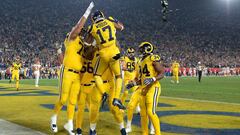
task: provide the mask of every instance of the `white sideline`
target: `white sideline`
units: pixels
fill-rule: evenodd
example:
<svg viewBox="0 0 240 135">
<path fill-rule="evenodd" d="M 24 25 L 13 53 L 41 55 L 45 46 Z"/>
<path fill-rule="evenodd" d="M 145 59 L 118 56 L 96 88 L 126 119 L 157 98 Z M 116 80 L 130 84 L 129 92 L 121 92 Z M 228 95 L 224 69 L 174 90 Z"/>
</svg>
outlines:
<svg viewBox="0 0 240 135">
<path fill-rule="evenodd" d="M 21 126 L 17 124 L 12 123 L 8 121 L 1 119 L 0 120 L 0 135 L 47 135 L 41 132 L 37 131 L 36 131 L 32 129 L 22 126 Z"/>
<path fill-rule="evenodd" d="M 235 103 L 223 102 L 218 101 L 204 100 L 195 99 L 183 98 L 173 97 L 163 96 L 159 97 L 162 98 L 170 99 L 185 100 L 198 102 L 202 102 L 215 103 L 221 104 L 234 105 L 240 105 L 239 103 Z"/>
</svg>

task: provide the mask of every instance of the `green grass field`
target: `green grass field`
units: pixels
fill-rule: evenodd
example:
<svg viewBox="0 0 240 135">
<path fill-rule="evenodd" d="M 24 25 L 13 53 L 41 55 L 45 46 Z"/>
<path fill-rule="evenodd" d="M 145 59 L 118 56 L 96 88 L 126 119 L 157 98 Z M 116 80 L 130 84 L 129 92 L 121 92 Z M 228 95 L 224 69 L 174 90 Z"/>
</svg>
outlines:
<svg viewBox="0 0 240 135">
<path fill-rule="evenodd" d="M 161 128 L 164 134 L 214 134 L 215 132 L 218 134 L 240 134 L 240 77 L 204 77 L 201 83 L 198 83 L 197 78 L 187 77 L 184 78 L 180 78 L 180 84 L 174 84 L 170 83 L 170 78 L 164 78 L 161 82 L 162 90 L 160 100 L 160 104 L 157 110 L 161 120 Z M 13 84 L 8 84 L 8 80 L 0 80 L 0 119 L 4 119 L 48 134 L 51 134 L 49 128 L 49 119 L 52 114 L 51 108 L 44 107 L 47 105 L 52 105 L 56 102 L 58 90 L 57 87 L 58 80 L 51 80 L 45 79 L 40 81 L 40 88 L 34 88 L 34 80 L 20 80 L 20 91 L 16 92 Z M 98 128 L 98 135 L 110 135 L 113 133 L 118 134 L 118 127 L 114 121 L 113 118 L 109 112 L 101 112 L 100 121 Z M 66 120 L 66 111 L 64 110 L 60 113 L 59 126 L 60 131 L 57 135 L 67 134 L 62 127 Z M 136 135 L 141 134 L 139 124 L 139 116 L 135 116 L 133 127 L 134 132 L 129 135 Z M 85 111 L 84 132 L 86 135 L 88 131 L 88 113 Z"/>
</svg>

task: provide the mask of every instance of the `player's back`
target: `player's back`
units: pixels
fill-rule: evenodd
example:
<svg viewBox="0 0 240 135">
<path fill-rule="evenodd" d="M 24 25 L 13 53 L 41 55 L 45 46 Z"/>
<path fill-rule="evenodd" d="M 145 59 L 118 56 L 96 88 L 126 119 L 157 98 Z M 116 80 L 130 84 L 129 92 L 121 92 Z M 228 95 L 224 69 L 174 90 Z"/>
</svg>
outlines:
<svg viewBox="0 0 240 135">
<path fill-rule="evenodd" d="M 100 45 L 100 48 L 103 48 L 108 47 L 112 45 L 116 45 L 116 29 L 114 25 L 114 22 L 110 20 L 106 19 L 100 21 L 96 23 L 95 23 L 91 26 L 89 31 L 95 39 L 98 45 Z"/>
</svg>

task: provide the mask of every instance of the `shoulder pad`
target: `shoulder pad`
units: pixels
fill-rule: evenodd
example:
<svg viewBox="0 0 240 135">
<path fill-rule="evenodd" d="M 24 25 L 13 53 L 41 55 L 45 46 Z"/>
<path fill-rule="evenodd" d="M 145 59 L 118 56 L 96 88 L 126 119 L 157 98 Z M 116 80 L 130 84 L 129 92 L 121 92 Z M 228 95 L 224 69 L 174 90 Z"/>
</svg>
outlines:
<svg viewBox="0 0 240 135">
<path fill-rule="evenodd" d="M 160 56 L 158 55 L 151 55 L 150 59 L 153 61 L 160 61 Z"/>
</svg>

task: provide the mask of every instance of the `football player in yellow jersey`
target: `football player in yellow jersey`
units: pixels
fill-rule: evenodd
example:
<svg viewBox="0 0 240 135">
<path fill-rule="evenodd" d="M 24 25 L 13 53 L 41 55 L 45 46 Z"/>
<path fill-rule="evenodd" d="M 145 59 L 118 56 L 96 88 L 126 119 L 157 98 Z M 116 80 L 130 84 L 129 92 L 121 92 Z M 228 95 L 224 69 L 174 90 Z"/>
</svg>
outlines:
<svg viewBox="0 0 240 135">
<path fill-rule="evenodd" d="M 18 92 L 19 88 L 19 71 L 21 67 L 20 58 L 18 55 L 16 58 L 16 61 L 12 63 L 12 67 L 11 71 L 12 75 L 11 80 L 12 81 L 16 80 L 16 89 Z"/>
<path fill-rule="evenodd" d="M 87 49 L 91 50 L 89 49 L 92 47 L 85 47 L 83 52 L 84 64 L 80 72 L 81 80 L 81 90 L 78 96 L 78 106 L 76 122 L 76 135 L 82 135 L 82 124 L 84 116 L 85 105 L 87 104 L 89 106 L 91 105 L 90 101 L 92 92 L 95 85 L 93 75 L 93 67 L 97 61 L 98 55 L 96 52 L 95 48 L 93 48 L 92 53 L 88 53 L 87 55 Z"/>
<path fill-rule="evenodd" d="M 125 108 L 122 104 L 119 98 L 122 87 L 122 80 L 120 62 L 120 51 L 118 47 L 117 48 L 116 30 L 123 30 L 124 28 L 123 24 L 116 20 L 115 20 L 111 17 L 108 18 L 108 19 L 104 17 L 104 14 L 100 11 L 96 11 L 92 16 L 92 24 L 89 28 L 89 32 L 94 38 L 95 39 L 99 49 L 99 54 L 100 56 L 95 66 L 94 73 L 94 78 L 96 82 L 96 84 L 102 94 L 104 93 L 103 80 L 101 76 L 108 68 L 113 72 L 116 79 L 115 79 L 114 83 L 116 87 L 114 87 L 115 94 L 113 102 L 113 105 L 118 107 L 121 109 L 125 109 Z"/>
<path fill-rule="evenodd" d="M 115 97 L 114 84 L 114 76 L 110 69 L 108 69 L 103 73 L 102 77 L 103 81 L 102 87 L 103 86 L 105 91 L 103 93 L 105 94 L 102 94 L 98 88 L 99 87 L 94 87 L 94 89 L 91 97 L 90 114 L 90 135 L 95 135 L 97 134 L 96 129 L 96 127 L 99 115 L 99 111 L 101 104 L 101 100 L 107 95 L 105 95 L 107 92 L 109 96 L 108 99 L 108 106 L 115 119 L 119 126 L 121 135 L 125 135 L 127 134 L 125 129 L 124 126 L 123 111 L 121 111 L 118 107 L 113 105 L 112 103 Z M 103 104 L 102 105 L 103 107 Z"/>
<path fill-rule="evenodd" d="M 178 73 L 179 75 L 179 70 L 180 64 L 176 61 L 175 60 L 172 64 L 171 68 L 172 72 L 172 78 L 171 82 L 173 83 L 177 82 L 175 83 L 179 83 L 179 78 Z"/>
<path fill-rule="evenodd" d="M 155 130 L 155 135 L 159 135 L 161 134 L 160 129 L 159 119 L 155 111 L 157 106 L 159 95 L 160 97 L 161 90 L 161 86 L 159 80 L 160 80 L 165 77 L 164 76 L 164 69 L 161 63 L 160 62 L 160 57 L 157 55 L 153 55 L 153 49 L 154 49 L 152 44 L 148 42 L 144 42 L 140 44 L 139 48 L 140 52 L 144 55 L 140 63 L 140 78 L 137 82 L 128 84 L 128 85 L 132 87 L 137 84 L 141 84 L 137 91 L 140 90 L 142 95 L 140 100 L 140 104 L 141 112 L 140 111 L 141 118 L 142 134 L 144 135 L 148 135 L 148 118 L 150 118 Z"/>
<path fill-rule="evenodd" d="M 60 95 L 58 100 L 54 108 L 54 114 L 51 118 L 51 127 L 52 131 L 56 133 L 58 129 L 57 128 L 57 116 L 64 104 L 68 102 L 67 107 L 67 111 L 68 121 L 64 126 L 64 127 L 68 132 L 70 135 L 74 135 L 73 130 L 73 120 L 75 108 L 75 105 L 77 101 L 77 96 L 80 90 L 80 77 L 79 73 L 82 68 L 82 59 L 81 52 L 82 54 L 83 43 L 81 37 L 83 37 L 84 32 L 82 29 L 91 11 L 94 6 L 94 4 L 92 1 L 84 14 L 78 22 L 73 28 L 70 33 L 67 37 L 64 42 L 65 48 L 66 48 L 60 74 Z"/>
<path fill-rule="evenodd" d="M 126 67 L 122 69 L 124 70 L 124 85 L 127 85 L 129 82 L 130 81 L 135 79 L 137 74 L 137 58 L 135 56 L 135 50 L 132 48 L 128 48 L 127 51 L 126 56 L 123 57 L 124 63 L 125 66 L 122 67 Z M 125 104 L 125 101 L 127 97 L 129 92 L 128 93 L 129 89 L 125 89 L 123 94 L 121 98 L 122 103 Z M 136 90 L 137 88 L 138 87 L 134 87 L 130 89 L 132 92 Z"/>
</svg>

